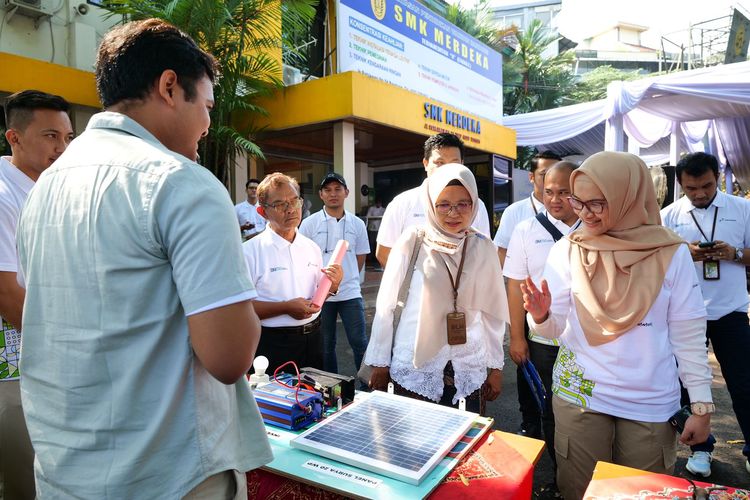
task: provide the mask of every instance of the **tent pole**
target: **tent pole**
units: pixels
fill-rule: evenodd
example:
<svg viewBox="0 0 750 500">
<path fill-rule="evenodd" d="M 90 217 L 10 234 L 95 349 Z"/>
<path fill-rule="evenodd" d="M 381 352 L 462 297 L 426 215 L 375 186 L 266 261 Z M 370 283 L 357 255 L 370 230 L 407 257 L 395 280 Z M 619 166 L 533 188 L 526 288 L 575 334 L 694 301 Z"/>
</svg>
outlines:
<svg viewBox="0 0 750 500">
<path fill-rule="evenodd" d="M 624 138 L 623 115 L 617 112 L 606 120 L 605 131 L 605 151 L 624 151 Z"/>
<path fill-rule="evenodd" d="M 680 159 L 682 134 L 681 123 L 676 121 L 672 123 L 672 130 L 670 136 L 670 165 L 676 166 Z M 681 195 L 681 188 L 675 178 L 674 201 L 677 201 Z"/>
</svg>

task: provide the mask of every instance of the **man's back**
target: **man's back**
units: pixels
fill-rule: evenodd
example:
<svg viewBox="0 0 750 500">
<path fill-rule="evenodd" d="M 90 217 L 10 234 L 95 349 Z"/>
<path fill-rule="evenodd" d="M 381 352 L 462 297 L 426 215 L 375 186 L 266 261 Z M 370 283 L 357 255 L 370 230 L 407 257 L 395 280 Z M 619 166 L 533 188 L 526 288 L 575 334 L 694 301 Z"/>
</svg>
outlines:
<svg viewBox="0 0 750 500">
<path fill-rule="evenodd" d="M 68 494 L 90 499 L 136 495 L 143 498 L 180 498 L 207 476 L 229 469 L 248 470 L 271 460 L 270 448 L 261 436 L 258 410 L 244 382 L 226 386 L 211 376 L 199 362 L 189 342 L 186 314 L 252 289 L 242 257 L 234 212 L 222 186 L 207 171 L 167 149 L 138 124 L 118 113 L 103 113 L 92 118 L 89 128 L 42 178 L 30 196 L 19 225 L 19 255 L 27 286 L 24 332 L 22 393 L 27 420 L 38 460 L 37 485 L 42 495 Z"/>
</svg>

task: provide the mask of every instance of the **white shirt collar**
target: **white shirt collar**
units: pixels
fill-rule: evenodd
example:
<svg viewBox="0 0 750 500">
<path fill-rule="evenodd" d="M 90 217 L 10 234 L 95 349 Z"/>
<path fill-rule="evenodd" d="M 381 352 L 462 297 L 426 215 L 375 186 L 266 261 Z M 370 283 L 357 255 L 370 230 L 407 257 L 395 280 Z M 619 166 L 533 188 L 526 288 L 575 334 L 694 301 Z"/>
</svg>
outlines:
<svg viewBox="0 0 750 500">
<path fill-rule="evenodd" d="M 10 162 L 10 156 L 2 156 L 0 159 L 0 167 L 7 178 L 27 194 L 36 183 L 18 168 Z"/>
<path fill-rule="evenodd" d="M 721 191 L 717 189 L 716 195 L 709 206 L 701 210 L 706 210 L 713 206 L 720 208 L 725 207 L 727 203 L 727 195 Z M 685 205 L 688 212 L 698 208 L 694 206 L 687 196 L 682 196 L 681 200 Z"/>
<path fill-rule="evenodd" d="M 269 224 L 266 229 L 261 234 L 269 233 L 267 237 L 268 237 L 276 248 L 282 249 L 286 248 L 290 246 L 295 242 L 296 242 L 300 235 L 297 229 L 295 229 L 295 237 L 293 242 L 289 242 L 289 241 L 282 237 L 273 230 Z"/>
</svg>

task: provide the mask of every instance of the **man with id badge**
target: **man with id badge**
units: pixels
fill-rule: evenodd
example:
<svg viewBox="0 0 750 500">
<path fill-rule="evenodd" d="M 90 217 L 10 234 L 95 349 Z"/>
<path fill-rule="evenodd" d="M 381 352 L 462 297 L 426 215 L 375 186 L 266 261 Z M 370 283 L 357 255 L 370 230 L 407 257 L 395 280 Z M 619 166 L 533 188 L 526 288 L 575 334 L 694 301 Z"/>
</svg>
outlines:
<svg viewBox="0 0 750 500">
<path fill-rule="evenodd" d="M 342 265 L 344 276 L 337 294 L 327 299 L 321 309 L 321 329 L 323 336 L 323 369 L 328 372 L 339 373 L 336 354 L 336 318 L 340 316 L 350 345 L 353 352 L 356 370 L 359 369 L 367 344 L 365 312 L 360 283 L 360 273 L 370 249 L 366 226 L 360 218 L 344 209 L 344 202 L 349 193 L 345 179 L 339 173 L 329 172 L 323 179 L 319 188 L 319 195 L 325 207 L 302 221 L 298 231 L 319 245 L 324 264 L 330 259 L 338 241 L 345 238 L 350 244 Z"/>
<path fill-rule="evenodd" d="M 747 459 L 750 454 L 750 368 L 747 363 L 747 354 L 750 350 L 750 325 L 748 319 L 748 299 L 745 267 L 750 263 L 748 256 L 750 241 L 750 201 L 717 190 L 719 176 L 718 161 L 714 156 L 700 152 L 687 155 L 677 164 L 676 174 L 685 196 L 661 211 L 663 224 L 676 232 L 686 240 L 696 268 L 707 311 L 707 340 L 711 343 L 727 384 L 738 423 L 745 439 L 743 453 Z M 712 444 L 705 443 L 692 447 L 693 459 L 700 453 L 706 465 L 698 474 L 709 475 Z M 746 468 L 750 473 L 750 463 L 746 462 Z"/>
</svg>

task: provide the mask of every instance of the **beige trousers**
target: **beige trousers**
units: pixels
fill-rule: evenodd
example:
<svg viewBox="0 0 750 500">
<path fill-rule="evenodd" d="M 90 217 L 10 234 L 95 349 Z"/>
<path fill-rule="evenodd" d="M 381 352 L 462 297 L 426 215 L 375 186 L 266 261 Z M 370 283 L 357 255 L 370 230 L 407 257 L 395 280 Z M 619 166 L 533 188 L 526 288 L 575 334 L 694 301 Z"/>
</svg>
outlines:
<svg viewBox="0 0 750 500">
<path fill-rule="evenodd" d="M 553 409 L 555 417 L 555 449 L 557 461 L 557 484 L 565 500 L 578 500 L 582 498 L 589 483 L 597 461 L 603 461 L 653 472 L 672 474 L 676 459 L 676 446 L 677 434 L 668 422 L 658 423 L 636 421 L 611 416 L 572 404 L 554 395 L 553 400 Z"/>
<path fill-rule="evenodd" d="M 184 498 L 184 500 L 247 500 L 247 483 L 245 473 L 234 470 L 227 470 L 208 477 L 189 492 Z"/>
<path fill-rule="evenodd" d="M 0 500 L 23 500 L 35 498 L 35 486 L 33 466 L 34 460 L 34 452 L 29 437 L 21 405 L 20 390 L 20 382 L 16 380 L 0 382 Z"/>
</svg>

